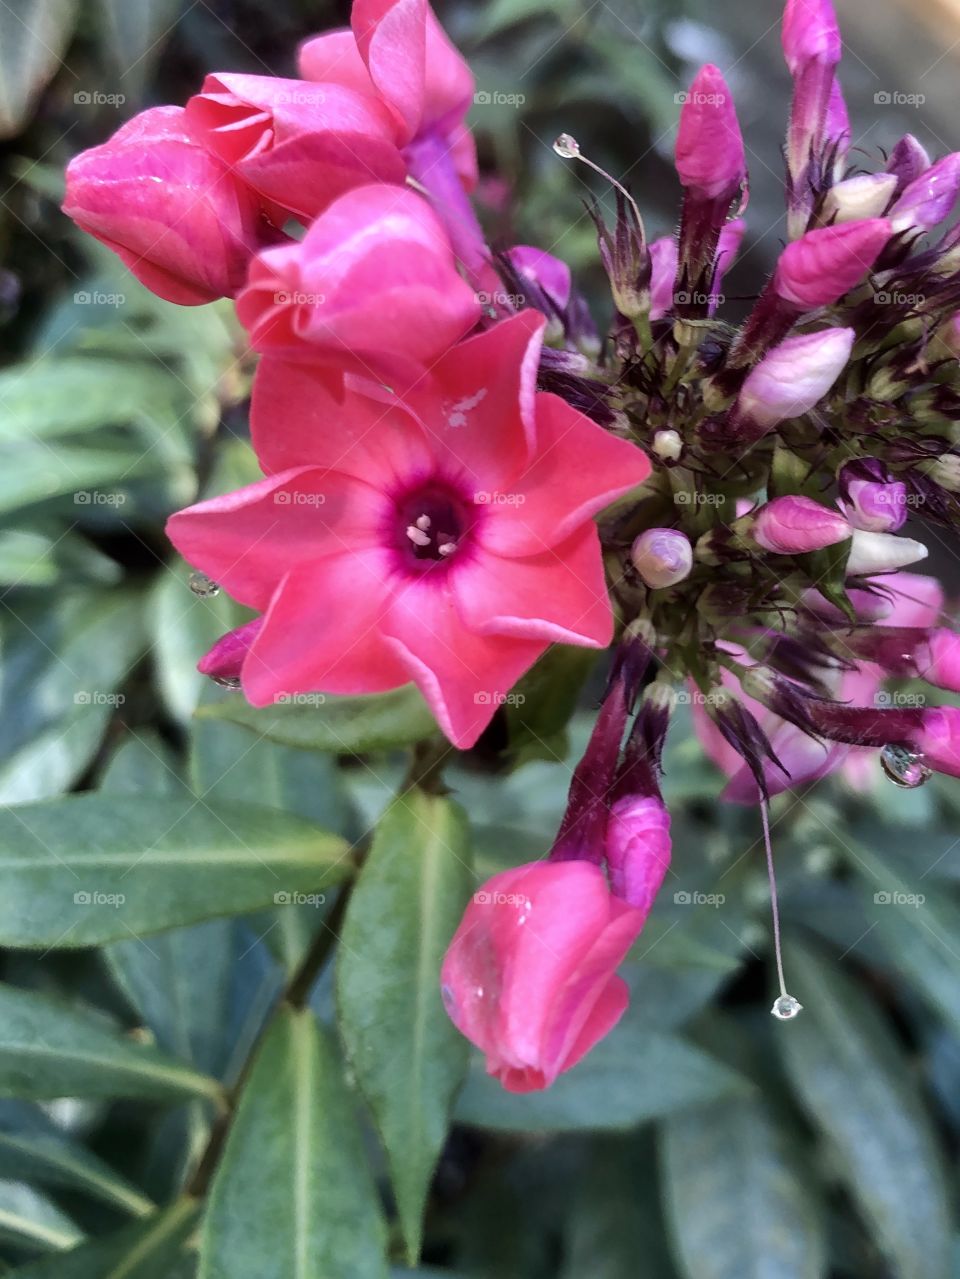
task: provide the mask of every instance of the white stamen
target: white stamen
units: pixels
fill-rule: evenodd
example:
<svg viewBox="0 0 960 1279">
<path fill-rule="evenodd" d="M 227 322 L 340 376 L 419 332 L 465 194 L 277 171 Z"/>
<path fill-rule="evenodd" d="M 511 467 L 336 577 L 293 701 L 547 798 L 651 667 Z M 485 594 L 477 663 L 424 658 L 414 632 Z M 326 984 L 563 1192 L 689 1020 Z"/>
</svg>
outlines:
<svg viewBox="0 0 960 1279">
<path fill-rule="evenodd" d="M 406 534 L 410 541 L 420 547 L 428 547 L 431 543 L 431 537 L 420 529 L 415 525 L 409 525 L 406 530 Z"/>
<path fill-rule="evenodd" d="M 416 527 L 421 530 L 428 531 L 431 527 L 431 518 L 427 515 L 423 513 L 416 521 Z"/>
<path fill-rule="evenodd" d="M 438 545 L 438 551 L 441 556 L 449 556 L 457 550 L 457 545 L 456 541 L 448 541 Z"/>
</svg>

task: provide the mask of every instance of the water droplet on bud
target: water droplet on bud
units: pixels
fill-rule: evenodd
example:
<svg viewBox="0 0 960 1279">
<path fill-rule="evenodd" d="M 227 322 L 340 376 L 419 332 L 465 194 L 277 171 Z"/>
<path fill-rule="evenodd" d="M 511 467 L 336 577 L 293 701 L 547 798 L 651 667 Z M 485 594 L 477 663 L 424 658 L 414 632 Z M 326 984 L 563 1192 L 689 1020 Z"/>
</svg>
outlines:
<svg viewBox="0 0 960 1279">
<path fill-rule="evenodd" d="M 908 746 L 897 744 L 888 744 L 882 748 L 880 759 L 884 773 L 896 786 L 906 789 L 914 789 L 924 784 L 931 775 L 931 770 L 924 764 L 924 755 Z"/>
<path fill-rule="evenodd" d="M 580 154 L 580 149 L 577 140 L 567 133 L 563 133 L 553 142 L 553 149 L 560 156 L 567 159 L 578 158 Z"/>
<path fill-rule="evenodd" d="M 215 597 L 219 594 L 221 589 L 219 585 L 203 573 L 195 572 L 190 575 L 189 582 L 189 589 L 199 598 L 206 599 Z"/>
<path fill-rule="evenodd" d="M 771 1010 L 772 1015 L 779 1020 L 785 1021 L 795 1019 L 804 1008 L 795 997 L 788 995 L 781 995 L 776 1000 Z"/>
</svg>

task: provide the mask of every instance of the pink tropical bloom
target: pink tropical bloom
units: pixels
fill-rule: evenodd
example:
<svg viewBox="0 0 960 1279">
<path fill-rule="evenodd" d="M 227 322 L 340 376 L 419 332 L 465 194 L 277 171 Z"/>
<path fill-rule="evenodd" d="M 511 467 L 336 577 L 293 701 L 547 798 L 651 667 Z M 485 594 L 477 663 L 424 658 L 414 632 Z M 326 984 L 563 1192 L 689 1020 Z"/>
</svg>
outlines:
<svg viewBox="0 0 960 1279">
<path fill-rule="evenodd" d="M 487 1072 L 498 1078 L 509 1092 L 526 1092 L 549 1087 L 561 1073 L 571 1068 L 616 1025 L 628 1004 L 628 987 L 615 971 L 644 925 L 646 911 L 632 907 L 611 893 L 602 870 L 590 861 L 573 860 L 527 864 L 495 875 L 472 899 L 447 952 L 441 974 L 444 1001 L 451 1019 L 461 1032 L 486 1054 Z"/>
<path fill-rule="evenodd" d="M 232 168 L 238 177 L 275 206 L 306 222 L 320 214 L 336 197 L 357 186 L 373 182 L 402 183 L 407 171 L 396 144 L 394 120 L 377 99 L 338 84 L 316 85 L 308 82 L 265 76 L 222 73 L 208 76 L 200 93 L 191 98 L 186 109 L 189 122 L 206 147 Z"/>
<path fill-rule="evenodd" d="M 843 541 L 852 535 L 851 527 L 841 514 L 805 497 L 792 495 L 774 499 L 760 508 L 755 517 L 751 531 L 753 539 L 763 548 L 776 554 L 793 555 L 820 550 Z"/>
<path fill-rule="evenodd" d="M 244 283 L 249 258 L 257 249 L 279 237 L 264 217 L 260 201 L 227 166 L 205 149 L 189 125 L 183 109 L 167 105 L 145 111 L 121 127 L 109 141 L 77 156 L 68 167 L 64 212 L 83 229 L 114 250 L 141 282 L 164 300 L 193 306 L 236 294 Z"/>
<path fill-rule="evenodd" d="M 249 285 L 237 301 L 238 315 L 250 332 L 252 345 L 261 352 L 334 365 L 342 370 L 375 376 L 392 384 L 415 381 L 436 358 L 476 325 L 482 311 L 476 295 L 457 272 L 453 251 L 444 228 L 423 197 L 407 189 L 380 185 L 355 188 L 335 201 L 310 228 L 303 240 L 267 250 L 252 262 Z"/>
<path fill-rule="evenodd" d="M 732 201 L 746 178 L 744 145 L 732 95 L 720 70 L 708 63 L 698 73 L 683 104 L 676 146 L 676 169 L 684 187 L 700 199 Z"/>
<path fill-rule="evenodd" d="M 863 279 L 871 269 L 893 232 L 890 223 L 883 219 L 869 219 L 809 231 L 785 249 L 778 262 L 773 287 L 780 298 L 802 310 L 831 305 Z"/>
<path fill-rule="evenodd" d="M 614 630 L 593 514 L 646 478 L 651 464 L 637 446 L 612 436 L 552 394 L 534 390 L 545 319 L 528 310 L 457 346 L 435 364 L 430 378 L 402 398 L 368 395 L 349 385 L 339 404 L 321 373 L 306 364 L 264 358 L 254 387 L 253 438 L 266 479 L 234 494 L 201 503 L 170 518 L 168 534 L 185 558 L 265 618 L 242 665 L 242 688 L 253 705 L 267 705 L 283 693 L 314 691 L 357 694 L 381 691 L 415 681 L 450 739 L 462 748 L 474 743 L 511 687 L 553 641 L 606 647 Z"/>
</svg>

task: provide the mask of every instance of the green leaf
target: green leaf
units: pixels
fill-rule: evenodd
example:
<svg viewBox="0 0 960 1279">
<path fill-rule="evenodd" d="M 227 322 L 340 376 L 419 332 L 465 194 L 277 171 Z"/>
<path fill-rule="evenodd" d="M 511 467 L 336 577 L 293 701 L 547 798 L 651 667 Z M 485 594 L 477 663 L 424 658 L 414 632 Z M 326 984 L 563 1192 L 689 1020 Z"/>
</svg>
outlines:
<svg viewBox="0 0 960 1279">
<path fill-rule="evenodd" d="M 566 755 L 565 729 L 575 711 L 582 688 L 597 659 L 596 651 L 560 644 L 552 646 L 509 694 L 505 705 L 511 755 L 517 764 L 536 759 L 558 762 Z"/>
<path fill-rule="evenodd" d="M 0 1100 L 0 1177 L 28 1181 L 37 1185 L 70 1189 L 90 1196 L 130 1214 L 141 1216 L 151 1213 L 155 1206 L 152 1201 L 101 1159 L 57 1128 L 37 1109 L 24 1103 Z"/>
<path fill-rule="evenodd" d="M 43 360 L 20 364 L 0 373 L 0 442 L 21 443 L 25 433 L 33 439 L 56 439 L 108 425 L 123 425 L 141 418 L 156 419 L 164 409 L 172 412 L 177 402 L 178 382 L 159 366 L 142 361 L 107 360 L 87 357 Z"/>
<path fill-rule="evenodd" d="M 467 1069 L 468 1045 L 446 1016 L 440 995 L 440 966 L 472 886 L 468 824 L 462 809 L 446 799 L 411 790 L 400 795 L 381 820 L 346 914 L 337 964 L 339 1023 L 351 1065 L 376 1119 L 387 1153 L 410 1264 L 419 1256 L 425 1200 L 435 1164 L 447 1134 L 452 1099 Z"/>
<path fill-rule="evenodd" d="M 351 1097 L 331 1043 L 309 1011 L 282 1010 L 261 1049 L 242 1097 L 211 1191 L 202 1240 L 200 1279 L 261 1279 L 274 1273 L 288 1279 L 312 1279 L 316 1276 L 348 1276 L 352 1279 L 384 1279 L 385 1231 L 372 1178 L 366 1164 Z"/>
<path fill-rule="evenodd" d="M 60 1251 L 76 1244 L 84 1237 L 77 1225 L 43 1194 L 24 1184 L 0 1180 L 0 1241 L 33 1252 Z"/>
<path fill-rule="evenodd" d="M 20 1268 L 16 1271 L 17 1279 L 169 1279 L 196 1222 L 199 1207 L 194 1200 L 184 1198 L 144 1222 L 136 1223 L 103 1239 L 89 1241 L 71 1250 Z"/>
<path fill-rule="evenodd" d="M 15 5 L 0 4 L 0 139 L 15 136 L 26 122 L 38 95 L 60 67 L 61 60 L 72 35 L 77 0 L 19 0 Z"/>
<path fill-rule="evenodd" d="M 437 732 L 436 723 L 418 691 L 411 685 L 388 693 L 361 697 L 338 697 L 319 694 L 305 695 L 310 704 L 291 702 L 268 708 L 252 708 L 239 696 L 227 696 L 221 702 L 203 706 L 197 712 L 198 717 L 220 719 L 239 725 L 273 741 L 293 747 L 344 754 L 356 754 L 408 745 Z"/>
<path fill-rule="evenodd" d="M 197 1096 L 219 1101 L 221 1092 L 217 1083 L 148 1046 L 133 1041 L 114 1028 L 106 1018 L 92 1010 L 74 1006 L 59 998 L 0 984 L 0 1095 L 36 1100 L 61 1097 L 116 1098 L 122 1097 L 167 1100 Z"/>
<path fill-rule="evenodd" d="M 5 888 L 0 900 L 0 944 L 11 946 L 75 947 L 140 936 L 218 916 L 252 911 L 297 893 L 313 893 L 350 875 L 351 867 L 346 842 L 295 816 L 248 805 L 205 804 L 190 797 L 156 797 L 85 794 L 0 811 L 0 874 Z"/>
<path fill-rule="evenodd" d="M 664 1198 L 678 1257 L 689 1279 L 763 1279 L 770 1274 L 779 1279 L 820 1279 L 826 1273 L 823 1234 L 817 1205 L 808 1194 L 802 1173 L 793 1159 L 788 1133 L 759 1097 L 728 1099 L 723 1105 L 698 1107 L 670 1117 L 660 1126 Z"/>
<path fill-rule="evenodd" d="M 834 1152 L 843 1177 L 871 1225 L 878 1244 L 898 1273 L 913 1279 L 946 1279 L 949 1272 L 950 1214 L 937 1143 L 909 1065 L 877 1009 L 853 980 L 812 950 L 793 942 L 788 946 L 785 961 L 792 991 L 806 1007 L 800 1018 L 782 1027 L 775 1036 L 788 1074 L 801 1101 Z"/>
<path fill-rule="evenodd" d="M 680 1039 L 650 1031 L 631 1021 L 621 1023 L 570 1071 L 562 1075 L 550 1089 L 543 1092 L 519 1095 L 506 1092 L 497 1081 L 486 1075 L 481 1062 L 475 1057 L 467 1083 L 455 1108 L 458 1121 L 480 1128 L 534 1133 L 629 1129 L 687 1106 L 718 1099 L 750 1088 L 744 1079 L 703 1052 Z"/>
<path fill-rule="evenodd" d="M 136 86 L 140 83 L 153 62 L 159 55 L 167 38 L 173 31 L 182 6 L 182 0 L 99 0 L 101 20 L 106 46 L 112 62 L 121 75 L 121 88 L 130 76 Z"/>
</svg>

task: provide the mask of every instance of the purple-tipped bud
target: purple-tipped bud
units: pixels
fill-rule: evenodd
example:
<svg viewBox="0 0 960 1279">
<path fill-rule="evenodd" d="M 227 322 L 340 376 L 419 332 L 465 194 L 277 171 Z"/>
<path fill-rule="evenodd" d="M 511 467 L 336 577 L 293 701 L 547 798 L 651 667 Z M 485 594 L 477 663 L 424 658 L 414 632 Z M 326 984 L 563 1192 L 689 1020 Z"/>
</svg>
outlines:
<svg viewBox="0 0 960 1279">
<path fill-rule="evenodd" d="M 902 527 L 907 517 L 907 488 L 905 483 L 895 480 L 883 462 L 875 458 L 855 459 L 843 465 L 837 475 L 841 509 L 856 529 L 879 533 L 895 533 Z"/>
<path fill-rule="evenodd" d="M 894 232 L 917 230 L 928 230 L 940 223 L 948 214 L 956 201 L 960 185 L 960 153 L 953 153 L 944 157 L 906 187 L 889 215 Z"/>
<path fill-rule="evenodd" d="M 823 208 L 823 219 L 835 225 L 878 217 L 885 211 L 897 188 L 897 178 L 891 174 L 866 174 L 856 176 L 835 184 L 827 194 Z"/>
<path fill-rule="evenodd" d="M 887 172 L 897 177 L 897 195 L 901 193 L 931 167 L 931 160 L 925 148 L 913 135 L 908 134 L 901 139 L 891 153 L 887 166 Z"/>
<path fill-rule="evenodd" d="M 848 328 L 834 328 L 814 333 L 788 338 L 763 358 L 747 377 L 737 402 L 735 415 L 767 430 L 783 421 L 809 412 L 831 389 L 849 360 L 855 339 L 855 330 Z"/>
<path fill-rule="evenodd" d="M 775 499 L 760 509 L 756 515 L 751 530 L 754 541 L 769 552 L 788 555 L 814 552 L 839 543 L 851 537 L 853 531 L 847 520 L 837 512 L 803 496 L 791 495 Z"/>
<path fill-rule="evenodd" d="M 786 247 L 779 260 L 773 282 L 774 291 L 782 298 L 802 311 L 831 305 L 862 280 L 871 269 L 892 234 L 890 223 L 884 219 L 871 219 L 810 231 Z"/>
<path fill-rule="evenodd" d="M 690 574 L 693 563 L 693 548 L 688 538 L 680 531 L 668 528 L 653 528 L 642 533 L 634 542 L 631 551 L 632 563 L 646 585 L 654 589 L 670 587 L 686 579 Z"/>
<path fill-rule="evenodd" d="M 842 41 L 836 16 L 830 0 L 787 0 L 782 27 L 782 40 L 785 59 L 792 76 L 797 77 L 809 63 L 816 61 L 834 67 L 839 64 L 842 56 Z"/>
<path fill-rule="evenodd" d="M 197 668 L 199 672 L 222 684 L 231 684 L 240 680 L 243 665 L 250 648 L 262 626 L 262 618 L 256 618 L 223 635 L 199 662 Z"/>
<path fill-rule="evenodd" d="M 914 540 L 893 534 L 856 529 L 853 533 L 853 541 L 846 568 L 848 576 L 861 576 L 895 571 L 927 559 L 929 548 Z"/>
<path fill-rule="evenodd" d="M 732 96 L 720 69 L 708 63 L 698 73 L 683 104 L 676 146 L 676 167 L 682 184 L 691 194 L 705 201 L 733 200 L 746 178 L 744 145 Z"/>
<path fill-rule="evenodd" d="M 648 913 L 669 869 L 671 856 L 670 815 L 659 797 L 626 795 L 614 802 L 610 810 L 606 841 L 606 851 L 612 894 Z"/>
</svg>

